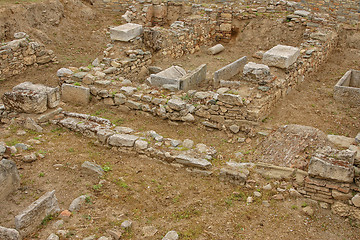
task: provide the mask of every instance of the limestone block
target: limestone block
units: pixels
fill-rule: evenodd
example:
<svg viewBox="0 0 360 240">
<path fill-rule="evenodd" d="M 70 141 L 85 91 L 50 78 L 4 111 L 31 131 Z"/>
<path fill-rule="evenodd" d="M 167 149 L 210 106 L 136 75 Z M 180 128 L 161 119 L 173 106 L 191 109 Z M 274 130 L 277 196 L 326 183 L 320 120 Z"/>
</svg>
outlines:
<svg viewBox="0 0 360 240">
<path fill-rule="evenodd" d="M 87 105 L 90 101 L 90 89 L 86 87 L 72 85 L 70 84 L 63 84 L 62 87 L 62 100 L 66 102 L 69 102 L 75 104 L 83 104 Z"/>
<path fill-rule="evenodd" d="M 60 211 L 57 199 L 55 195 L 55 190 L 48 192 L 42 196 L 34 202 L 23 211 L 19 215 L 15 216 L 15 223 L 16 229 L 20 232 L 22 236 L 26 236 L 29 233 L 35 230 L 44 218 L 49 215 L 57 213 Z"/>
<path fill-rule="evenodd" d="M 5 199 L 9 194 L 17 189 L 20 185 L 20 179 L 16 165 L 13 161 L 5 159 L 0 160 L 0 200 Z"/>
<path fill-rule="evenodd" d="M 269 66 L 274 66 L 279 68 L 283 68 L 285 69 L 292 65 L 292 64 L 296 62 L 297 58 L 300 56 L 300 52 L 299 48 L 288 46 L 282 45 L 278 45 L 264 53 L 263 58 L 263 63 Z"/>
<path fill-rule="evenodd" d="M 208 49 L 208 54 L 213 55 L 217 54 L 225 50 L 225 48 L 222 44 L 218 44 Z"/>
<path fill-rule="evenodd" d="M 125 134 L 114 134 L 108 138 L 108 144 L 112 146 L 125 147 L 133 147 L 135 143 L 135 142 L 138 138 L 137 136 Z"/>
<path fill-rule="evenodd" d="M 110 29 L 110 34 L 111 40 L 125 41 L 125 42 L 135 38 L 143 33 L 143 29 L 142 25 L 132 23 L 128 23 L 123 25 L 111 28 Z"/>
</svg>

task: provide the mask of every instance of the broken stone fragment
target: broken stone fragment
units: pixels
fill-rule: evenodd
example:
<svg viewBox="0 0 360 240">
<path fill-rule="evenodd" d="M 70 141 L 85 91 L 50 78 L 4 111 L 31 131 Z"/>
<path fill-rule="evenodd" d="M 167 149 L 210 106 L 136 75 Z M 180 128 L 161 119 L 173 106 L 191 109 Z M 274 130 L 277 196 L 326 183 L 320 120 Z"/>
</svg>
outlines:
<svg viewBox="0 0 360 240">
<path fill-rule="evenodd" d="M 95 173 L 101 176 L 104 175 L 105 172 L 104 171 L 100 165 L 87 161 L 85 161 L 81 166 L 83 169 L 89 171 L 91 173 Z"/>
<path fill-rule="evenodd" d="M 176 231 L 170 231 L 161 239 L 164 240 L 178 240 L 179 238 L 179 237 Z"/>
<path fill-rule="evenodd" d="M 110 34 L 111 40 L 124 41 L 126 42 L 131 40 L 135 38 L 143 33 L 143 29 L 142 25 L 137 24 L 133 23 L 128 23 L 123 25 L 111 28 L 110 29 Z"/>
<path fill-rule="evenodd" d="M 68 210 L 71 212 L 75 212 L 79 211 L 82 205 L 84 204 L 87 197 L 86 195 L 82 195 L 82 196 L 77 197 L 79 198 L 74 199 L 70 205 Z"/>
<path fill-rule="evenodd" d="M 300 55 L 300 51 L 298 48 L 290 46 L 280 45 L 278 45 L 264 53 L 263 58 L 263 63 L 269 66 L 273 66 L 275 67 L 287 69 L 288 68 L 294 63 L 295 63 L 297 59 Z"/>
<path fill-rule="evenodd" d="M 0 226 L 0 239 L 5 240 L 21 240 L 21 238 L 19 232 L 15 229 L 7 228 Z"/>
<path fill-rule="evenodd" d="M 5 198 L 12 192 L 16 190 L 20 185 L 20 178 L 15 162 L 6 159 L 2 159 L 0 162 L 0 200 L 4 199 Z"/>
</svg>

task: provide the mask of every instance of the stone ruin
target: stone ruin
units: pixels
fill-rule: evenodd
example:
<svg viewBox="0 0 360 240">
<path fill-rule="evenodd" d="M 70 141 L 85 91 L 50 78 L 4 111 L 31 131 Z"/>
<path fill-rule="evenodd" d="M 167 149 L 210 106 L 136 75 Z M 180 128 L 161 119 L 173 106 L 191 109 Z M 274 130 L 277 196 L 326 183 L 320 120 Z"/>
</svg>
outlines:
<svg viewBox="0 0 360 240">
<path fill-rule="evenodd" d="M 141 6 L 142 12 L 129 8 L 123 16 L 128 23 L 108 29 L 112 42 L 108 44 L 103 56 L 96 59 L 87 67 L 58 69 L 59 87 L 52 87 L 26 82 L 19 84 L 1 97 L 4 105 L 0 105 L 0 119 L 4 122 L 15 113 L 37 114 L 35 120 L 29 117 L 24 125 L 41 133 L 41 124 L 50 123 L 82 134 L 97 141 L 99 145 L 121 152 L 137 153 L 162 160 L 166 164 L 185 168 L 190 172 L 206 176 L 218 176 L 220 180 L 238 185 L 247 185 L 252 174 L 257 173 L 265 177 L 293 181 L 294 187 L 291 191 L 320 202 L 323 208 L 331 207 L 334 212 L 359 219 L 360 207 L 360 179 L 359 136 L 351 140 L 347 150 L 336 150 L 331 137 L 312 127 L 292 125 L 281 127 L 267 137 L 257 151 L 259 158 L 257 163 L 241 163 L 229 161 L 219 167 L 210 163 L 219 154 L 215 148 L 201 144 L 196 145 L 189 139 L 184 140 L 165 138 L 154 131 L 136 131 L 130 128 L 114 126 L 109 120 L 89 115 L 66 111 L 60 108 L 53 110 L 62 102 L 82 106 L 100 102 L 106 105 L 129 111 L 140 111 L 149 113 L 160 118 L 203 125 L 209 129 L 225 130 L 229 133 L 254 137 L 253 128 L 266 118 L 277 103 L 321 64 L 337 43 L 338 37 L 335 29 L 312 29 L 305 32 L 305 39 L 299 47 L 278 45 L 264 52 L 255 53 L 262 63 L 248 62 L 248 56 L 241 56 L 235 61 L 220 68 L 209 78 L 206 64 L 202 64 L 194 70 L 188 71 L 175 65 L 164 70 L 152 65 L 152 56 L 161 55 L 176 58 L 199 51 L 201 46 L 212 46 L 207 50 L 208 54 L 219 54 L 225 47 L 216 43 L 220 40 L 229 41 L 235 30 L 234 19 L 241 20 L 256 18 L 255 13 L 295 10 L 281 0 L 279 4 L 259 7 L 255 10 L 203 8 L 195 4 L 187 12 L 203 13 L 195 17 L 190 15 L 181 19 L 171 19 L 171 11 L 188 8 L 185 4 L 170 2 L 164 5 L 139 3 L 135 8 Z M 9 66 L 11 54 L 17 55 L 22 62 L 14 64 L 15 69 L 0 67 L 0 75 L 10 76 L 24 70 L 26 66 L 57 61 L 51 51 L 44 50 L 44 46 L 35 43 L 25 37 L 5 44 L 0 49 L 5 63 L 0 66 Z M 50 214 L 58 214 L 60 210 L 54 190 L 46 193 L 15 217 L 15 229 L 0 228 L 0 237 L 16 239 L 33 231 L 40 221 Z M 10 159 L 13 148 L 0 143 L 0 199 L 4 198 L 19 187 L 20 181 L 15 163 Z M 340 80 L 333 91 L 336 100 L 352 103 L 358 103 L 359 71 L 350 69 Z M 320 24 L 309 11 L 299 10 L 285 18 L 295 24 L 303 24 L 310 28 Z M 82 169 L 98 176 L 104 174 L 101 166 L 90 162 L 83 162 Z M 134 81 L 139 74 L 148 77 L 145 83 Z M 117 49 L 118 41 L 128 44 Z M 68 209 L 73 212 L 77 207 L 72 203 Z M 76 201 L 83 202 L 86 196 L 80 196 Z M 320 23 L 329 27 L 330 23 L 324 20 Z"/>
</svg>

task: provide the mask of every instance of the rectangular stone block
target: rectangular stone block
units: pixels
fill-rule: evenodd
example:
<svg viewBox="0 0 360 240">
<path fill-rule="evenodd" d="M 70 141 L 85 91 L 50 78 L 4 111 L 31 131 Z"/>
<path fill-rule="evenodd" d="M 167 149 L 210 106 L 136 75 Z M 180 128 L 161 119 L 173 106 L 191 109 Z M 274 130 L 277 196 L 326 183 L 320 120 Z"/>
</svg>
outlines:
<svg viewBox="0 0 360 240">
<path fill-rule="evenodd" d="M 108 138 L 108 144 L 112 146 L 125 147 L 133 147 L 135 143 L 135 141 L 140 137 L 136 136 L 127 134 L 114 134 Z"/>
<path fill-rule="evenodd" d="M 206 64 L 203 64 L 193 71 L 191 73 L 187 74 L 180 79 L 180 87 L 178 87 L 182 90 L 187 91 L 191 89 L 194 89 L 199 86 L 199 84 L 205 80 L 206 80 L 206 76 L 207 66 Z"/>
<path fill-rule="evenodd" d="M 200 159 L 189 156 L 182 154 L 181 154 L 176 157 L 175 161 L 186 166 L 199 168 L 204 169 L 206 169 L 211 168 L 212 164 L 208 161 L 204 159 Z"/>
<path fill-rule="evenodd" d="M 16 165 L 13 161 L 5 159 L 0 160 L 0 201 L 4 199 L 12 192 L 17 190 L 17 189 L 20 185 L 20 179 Z"/>
<path fill-rule="evenodd" d="M 52 191 L 47 193 L 42 196 L 25 209 L 25 210 L 15 217 L 15 224 L 16 228 L 23 237 L 35 230 L 46 216 L 60 212 L 57 199 L 55 195 L 55 190 Z"/>
<path fill-rule="evenodd" d="M 138 24 L 130 23 L 128 23 L 123 25 L 111 28 L 110 29 L 110 34 L 111 40 L 125 41 L 126 42 L 130 40 L 135 38 L 143 33 L 143 26 Z"/>
<path fill-rule="evenodd" d="M 178 66 L 171 66 L 171 67 L 164 70 L 156 74 L 151 74 L 150 77 L 150 81 L 151 85 L 161 87 L 165 85 L 172 85 L 176 86 L 177 89 L 180 89 L 180 79 L 186 75 L 186 71 L 182 68 Z"/>
<path fill-rule="evenodd" d="M 285 69 L 292 65 L 292 64 L 296 62 L 297 59 L 300 55 L 300 49 L 295 47 L 282 45 L 278 45 L 264 53 L 263 58 L 263 63 L 269 66 L 272 66 Z"/>
<path fill-rule="evenodd" d="M 86 87 L 72 85 L 70 84 L 63 84 L 62 87 L 62 99 L 63 101 L 75 104 L 83 104 L 87 105 L 90 101 L 90 89 Z"/>
<path fill-rule="evenodd" d="M 44 93 L 39 93 L 28 90 L 18 90 L 20 91 L 7 92 L 6 91 L 2 97 L 2 99 L 6 109 L 22 113 L 42 113 L 46 111 L 47 109 L 47 95 Z"/>
<path fill-rule="evenodd" d="M 229 64 L 218 70 L 214 73 L 214 82 L 215 86 L 218 86 L 220 84 L 220 80 L 228 80 L 239 73 L 242 72 L 244 67 L 247 62 L 247 57 L 245 56 Z"/>
</svg>

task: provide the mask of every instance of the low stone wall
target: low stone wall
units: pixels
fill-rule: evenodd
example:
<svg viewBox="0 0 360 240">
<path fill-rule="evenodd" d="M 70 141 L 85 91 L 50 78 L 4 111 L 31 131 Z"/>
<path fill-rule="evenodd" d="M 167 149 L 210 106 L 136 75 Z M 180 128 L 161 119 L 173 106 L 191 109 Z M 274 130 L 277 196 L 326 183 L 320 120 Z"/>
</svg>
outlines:
<svg viewBox="0 0 360 240">
<path fill-rule="evenodd" d="M 47 50 L 43 44 L 35 42 L 28 38 L 24 32 L 20 37 L 24 38 L 17 39 L 0 45 L 0 79 L 5 79 L 9 77 L 17 75 L 25 71 L 28 67 L 35 66 L 35 67 L 40 64 L 44 64 L 57 61 L 56 57 L 52 50 Z"/>
</svg>

